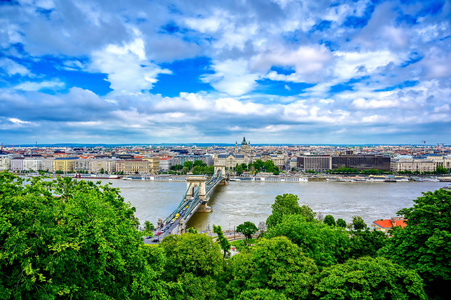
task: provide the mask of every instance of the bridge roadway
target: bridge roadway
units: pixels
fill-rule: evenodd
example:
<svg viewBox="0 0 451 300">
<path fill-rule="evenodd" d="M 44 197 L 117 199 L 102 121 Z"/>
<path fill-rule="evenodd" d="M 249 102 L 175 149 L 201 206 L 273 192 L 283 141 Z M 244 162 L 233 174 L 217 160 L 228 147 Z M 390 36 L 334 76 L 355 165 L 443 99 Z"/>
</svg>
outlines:
<svg viewBox="0 0 451 300">
<path fill-rule="evenodd" d="M 161 241 L 165 237 L 171 234 L 179 234 L 184 232 L 186 228 L 186 225 L 194 213 L 198 211 L 200 207 L 202 212 L 208 212 L 212 210 L 207 205 L 210 196 L 213 192 L 215 187 L 226 179 L 223 175 L 225 170 L 218 168 L 213 176 L 207 181 L 206 176 L 191 176 L 187 178 L 187 189 L 183 198 L 178 206 L 164 221 L 157 225 L 153 233 L 153 237 L 149 239 L 145 237 L 144 242 L 148 244 L 157 243 Z"/>
</svg>

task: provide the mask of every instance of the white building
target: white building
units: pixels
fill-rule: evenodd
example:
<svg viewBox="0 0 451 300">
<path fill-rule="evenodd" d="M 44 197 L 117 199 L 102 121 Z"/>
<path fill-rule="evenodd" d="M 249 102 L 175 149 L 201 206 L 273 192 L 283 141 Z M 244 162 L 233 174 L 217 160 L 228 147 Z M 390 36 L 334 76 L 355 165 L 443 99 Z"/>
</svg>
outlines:
<svg viewBox="0 0 451 300">
<path fill-rule="evenodd" d="M 22 171 L 23 169 L 23 165 L 24 157 L 19 157 L 11 159 L 11 163 L 10 170 L 15 172 L 16 171 Z"/>
<path fill-rule="evenodd" d="M 9 155 L 0 155 L 0 171 L 2 171 L 9 170 L 11 165 L 11 156 Z"/>
<path fill-rule="evenodd" d="M 160 171 L 163 172 L 168 172 L 173 164 L 173 159 L 171 158 L 161 158 L 159 159 L 159 163 Z"/>
<path fill-rule="evenodd" d="M 42 158 L 40 157 L 38 158 L 34 157 L 28 158 L 30 157 L 25 157 L 27 158 L 23 159 L 23 170 L 26 171 L 35 171 L 42 170 Z"/>
<path fill-rule="evenodd" d="M 116 172 L 117 170 L 117 162 L 121 160 L 118 159 L 94 159 L 90 161 L 90 169 L 89 167 L 90 172 L 95 173 L 101 173 L 102 169 L 105 173 L 111 174 Z"/>
<path fill-rule="evenodd" d="M 46 158 L 42 159 L 41 164 L 41 169 L 45 171 L 47 171 L 53 173 L 54 171 L 54 158 L 52 157 L 48 157 L 50 158 Z"/>
</svg>

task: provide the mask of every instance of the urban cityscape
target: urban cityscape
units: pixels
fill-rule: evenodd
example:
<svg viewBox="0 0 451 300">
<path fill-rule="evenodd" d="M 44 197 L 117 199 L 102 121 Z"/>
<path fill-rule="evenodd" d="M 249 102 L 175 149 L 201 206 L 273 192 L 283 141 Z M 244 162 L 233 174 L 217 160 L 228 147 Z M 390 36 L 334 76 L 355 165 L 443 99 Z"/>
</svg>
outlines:
<svg viewBox="0 0 451 300">
<path fill-rule="evenodd" d="M 8 170 L 19 173 L 35 173 L 39 171 L 59 174 L 88 174 L 133 175 L 192 174 L 192 167 L 188 170 L 174 169 L 174 166 L 182 166 L 189 161 L 193 167 L 196 161 L 200 161 L 206 166 L 222 165 L 232 175 L 279 175 L 327 173 L 336 170 L 341 170 L 345 173 L 357 172 L 414 175 L 438 175 L 449 174 L 451 167 L 451 146 L 443 144 L 431 145 L 389 145 L 367 146 L 302 145 L 282 146 L 254 146 L 244 137 L 240 142 L 236 141 L 234 146 L 154 146 L 150 145 L 130 146 L 94 146 L 88 147 L 76 146 L 68 147 L 12 146 L 2 147 L 0 151 L 0 171 Z M 273 170 L 247 169 L 259 160 L 263 162 L 272 161 Z"/>
<path fill-rule="evenodd" d="M 0 5 L 0 299 L 38 299 L 313 300 L 450 299 L 451 260 L 451 0 L 237 0 L 217 1 L 195 0 L 75 0 L 1 0 Z"/>
</svg>

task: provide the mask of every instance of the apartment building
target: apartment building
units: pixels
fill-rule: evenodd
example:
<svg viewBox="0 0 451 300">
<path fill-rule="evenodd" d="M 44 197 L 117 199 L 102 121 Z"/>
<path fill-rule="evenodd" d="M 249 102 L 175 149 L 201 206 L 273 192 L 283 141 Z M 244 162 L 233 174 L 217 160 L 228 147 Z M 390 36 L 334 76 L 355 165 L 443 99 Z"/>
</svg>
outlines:
<svg viewBox="0 0 451 300">
<path fill-rule="evenodd" d="M 149 162 L 145 160 L 139 160 L 135 159 L 133 160 L 121 160 L 117 161 L 116 166 L 116 171 L 118 172 L 122 172 L 125 174 L 148 174 L 150 171 Z"/>
<path fill-rule="evenodd" d="M 11 156 L 9 155 L 0 155 L 0 171 L 2 171 L 9 170 L 11 165 Z"/>
<path fill-rule="evenodd" d="M 23 161 L 23 170 L 26 171 L 35 171 L 42 170 L 42 157 L 37 158 L 35 157 L 25 157 Z"/>
<path fill-rule="evenodd" d="M 74 170 L 74 161 L 78 159 L 77 157 L 63 157 L 61 158 L 55 158 L 54 163 L 54 171 L 73 172 Z"/>
<path fill-rule="evenodd" d="M 331 156 L 325 155 L 310 155 L 306 156 L 301 156 L 297 158 L 297 167 L 300 171 L 304 171 L 311 170 L 318 171 L 320 172 L 328 170 L 332 168 L 332 160 Z"/>
</svg>

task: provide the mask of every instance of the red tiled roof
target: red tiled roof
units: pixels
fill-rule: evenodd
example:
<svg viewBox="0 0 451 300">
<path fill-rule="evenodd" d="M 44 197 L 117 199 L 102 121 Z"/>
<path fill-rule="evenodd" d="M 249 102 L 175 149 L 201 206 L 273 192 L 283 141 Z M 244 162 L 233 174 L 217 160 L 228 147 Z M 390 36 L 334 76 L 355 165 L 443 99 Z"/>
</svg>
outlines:
<svg viewBox="0 0 451 300">
<path fill-rule="evenodd" d="M 395 220 L 394 222 L 390 219 L 386 219 L 384 220 L 380 220 L 374 221 L 375 224 L 383 228 L 391 228 L 394 226 L 399 226 L 403 228 L 407 226 L 407 223 L 405 223 L 405 220 Z"/>
<path fill-rule="evenodd" d="M 391 228 L 392 226 L 392 221 L 390 219 L 386 219 L 384 220 L 380 220 L 374 221 L 375 224 L 383 228 Z"/>
</svg>

